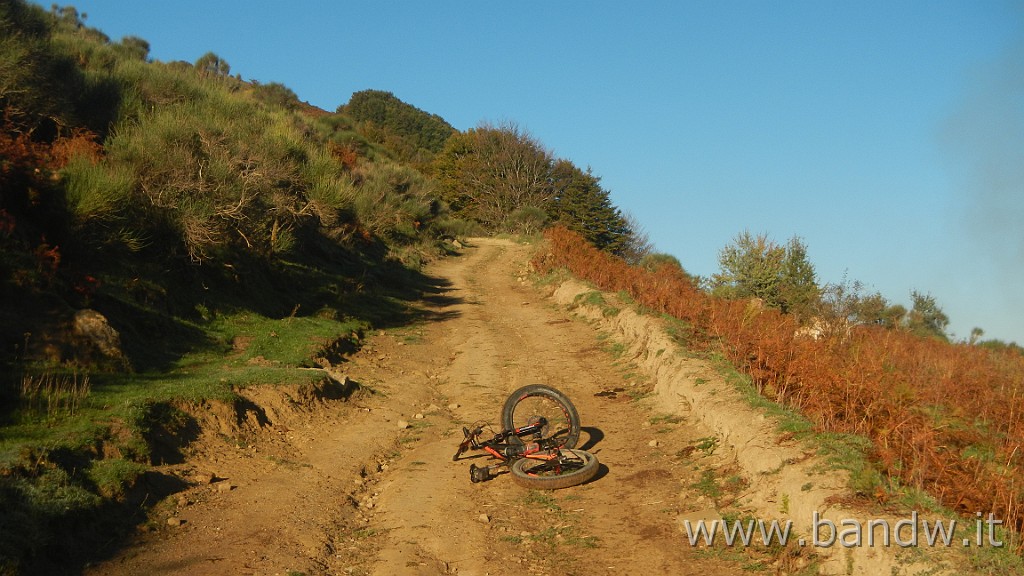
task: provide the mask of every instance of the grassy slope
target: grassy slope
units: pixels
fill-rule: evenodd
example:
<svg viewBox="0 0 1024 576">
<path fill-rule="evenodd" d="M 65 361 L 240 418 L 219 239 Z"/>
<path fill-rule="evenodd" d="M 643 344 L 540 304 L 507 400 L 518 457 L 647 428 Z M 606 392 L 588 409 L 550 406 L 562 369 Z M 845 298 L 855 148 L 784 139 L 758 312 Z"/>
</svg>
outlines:
<svg viewBox="0 0 1024 576">
<path fill-rule="evenodd" d="M 0 43 L 0 59 L 15 64 L 2 72 L 0 103 L 5 108 L 0 223 L 0 310 L 3 374 L 0 396 L 0 575 L 44 569 L 47 557 L 76 563 L 137 521 L 139 507 L 176 488 L 173 478 L 154 479 L 149 467 L 167 458 L 159 437 L 186 443 L 196 432 L 179 406 L 208 399 L 234 400 L 236 389 L 253 385 L 298 384 L 316 378 L 305 368 L 358 347 L 362 330 L 403 325 L 423 317 L 411 303 L 439 282 L 416 271 L 421 260 L 445 252 L 440 238 L 450 223 L 432 198 L 429 181 L 389 151 L 364 139 L 344 116 L 313 110 L 276 92 L 229 77 L 204 74 L 188 65 L 144 61 L 146 55 L 82 26 L 77 16 L 52 19 L 40 10 L 15 1 L 1 7 L 0 22 L 20 43 Z M 70 338 L 70 315 L 82 307 L 98 310 L 120 334 L 124 358 L 110 358 Z M 57 94 L 57 98 L 16 98 L 11 94 Z"/>
</svg>

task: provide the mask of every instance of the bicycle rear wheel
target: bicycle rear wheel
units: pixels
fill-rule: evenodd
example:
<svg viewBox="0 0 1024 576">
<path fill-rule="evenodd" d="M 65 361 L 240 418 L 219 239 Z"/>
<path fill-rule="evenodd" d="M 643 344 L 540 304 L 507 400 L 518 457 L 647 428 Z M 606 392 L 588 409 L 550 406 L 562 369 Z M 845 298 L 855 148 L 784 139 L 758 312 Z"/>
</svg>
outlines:
<svg viewBox="0 0 1024 576">
<path fill-rule="evenodd" d="M 501 414 L 502 427 L 506 430 L 516 429 L 538 422 L 541 417 L 548 423 L 531 441 L 541 442 L 549 447 L 575 448 L 580 434 L 580 420 L 577 410 L 568 397 L 558 390 L 549 386 L 540 384 L 533 384 L 522 387 L 511 394 L 504 403 Z"/>
<path fill-rule="evenodd" d="M 564 488 L 580 484 L 589 480 L 595 476 L 599 468 L 598 459 L 592 454 L 582 450 L 562 449 L 560 457 L 550 460 L 540 460 L 529 458 L 522 458 L 514 462 L 510 468 L 513 479 L 517 484 L 529 488 L 545 490 L 551 490 Z"/>
</svg>

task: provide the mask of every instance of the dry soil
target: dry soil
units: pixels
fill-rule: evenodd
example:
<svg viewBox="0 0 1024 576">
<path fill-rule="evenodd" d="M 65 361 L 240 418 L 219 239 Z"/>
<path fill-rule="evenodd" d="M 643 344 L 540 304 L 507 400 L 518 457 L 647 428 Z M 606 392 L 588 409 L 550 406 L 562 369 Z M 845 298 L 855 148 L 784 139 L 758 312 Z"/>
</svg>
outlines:
<svg viewBox="0 0 1024 576">
<path fill-rule="evenodd" d="M 155 507 L 150 520 L 110 558 L 85 570 L 89 576 L 131 574 L 252 575 L 325 574 L 497 575 L 512 574 L 660 574 L 713 576 L 750 573 L 797 573 L 811 560 L 808 553 L 693 547 L 679 528 L 679 518 L 737 496 L 745 489 L 742 474 L 714 452 L 719 441 L 700 421 L 659 412 L 658 404 L 641 398 L 654 388 L 593 324 L 575 317 L 524 278 L 531 248 L 507 240 L 476 240 L 460 255 L 435 263 L 427 269 L 439 288 L 423 297 L 430 319 L 412 326 L 369 334 L 359 352 L 329 370 L 336 379 L 353 381 L 359 388 L 348 400 L 310 400 L 292 388 L 252 388 L 243 392 L 252 406 L 240 423 L 234 410 L 212 404 L 196 410 L 205 431 L 187 450 L 187 460 L 162 471 L 187 480 L 191 487 Z M 510 391 L 529 383 L 546 383 L 563 391 L 575 402 L 584 426 L 580 444 L 598 456 L 602 466 L 596 478 L 583 485 L 548 493 L 518 487 L 507 474 L 476 485 L 469 480 L 470 460 L 451 461 L 464 426 L 480 421 L 498 424 L 500 406 Z"/>
</svg>

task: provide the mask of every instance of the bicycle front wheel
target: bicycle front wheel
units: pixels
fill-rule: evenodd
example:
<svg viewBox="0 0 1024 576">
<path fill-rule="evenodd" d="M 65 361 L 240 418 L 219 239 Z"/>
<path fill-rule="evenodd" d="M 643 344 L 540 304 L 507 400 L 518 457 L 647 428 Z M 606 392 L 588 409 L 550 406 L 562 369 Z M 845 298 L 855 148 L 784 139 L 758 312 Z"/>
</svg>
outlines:
<svg viewBox="0 0 1024 576">
<path fill-rule="evenodd" d="M 514 462 L 510 468 L 513 479 L 518 484 L 528 488 L 544 490 L 554 490 L 573 486 L 586 482 L 595 476 L 599 468 L 598 459 L 592 454 L 582 450 L 562 449 L 560 457 L 550 460 L 541 460 L 529 458 L 522 458 Z"/>
<path fill-rule="evenodd" d="M 539 384 L 531 384 L 518 389 L 509 396 L 503 406 L 501 414 L 502 427 L 506 430 L 516 429 L 539 422 L 543 419 L 546 423 L 542 430 L 530 440 L 540 442 L 548 447 L 559 448 L 575 448 L 580 434 L 580 418 L 574 405 L 562 392 L 550 386 Z"/>
</svg>

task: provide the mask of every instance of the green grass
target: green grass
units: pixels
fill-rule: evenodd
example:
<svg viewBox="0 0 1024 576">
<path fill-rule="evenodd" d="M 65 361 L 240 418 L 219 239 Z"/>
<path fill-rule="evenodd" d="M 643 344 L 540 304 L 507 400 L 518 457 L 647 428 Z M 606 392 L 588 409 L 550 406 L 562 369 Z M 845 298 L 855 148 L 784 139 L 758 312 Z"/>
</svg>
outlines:
<svg viewBox="0 0 1024 576">
<path fill-rule="evenodd" d="M 605 298 L 602 292 L 594 290 L 577 295 L 574 300 L 575 306 L 592 306 L 601 309 L 603 317 L 610 317 L 615 316 L 621 312 L 621 309 L 610 304 Z"/>
<path fill-rule="evenodd" d="M 561 508 L 556 497 L 549 493 L 536 490 L 530 490 L 524 498 L 524 503 L 531 506 L 545 509 L 552 512 L 561 512 Z"/>
<path fill-rule="evenodd" d="M 114 498 L 123 497 L 128 487 L 132 485 L 149 467 L 138 462 L 119 458 L 92 461 L 86 473 L 88 478 L 94 483 L 99 494 L 108 498 Z"/>
<path fill-rule="evenodd" d="M 527 535 L 506 536 L 501 539 L 517 545 L 526 542 L 539 543 L 553 550 L 561 546 L 569 546 L 583 548 L 596 548 L 601 544 L 597 537 L 580 534 L 580 530 L 574 523 L 577 514 L 563 509 L 562 502 L 575 500 L 574 495 L 567 496 L 560 500 L 552 494 L 544 491 L 531 490 L 523 498 L 524 505 L 537 511 L 540 515 L 530 515 L 540 521 L 552 524 L 531 532 Z"/>
<path fill-rule="evenodd" d="M 313 383 L 322 377 L 318 372 L 305 369 L 317 366 L 314 357 L 339 353 L 353 347 L 352 337 L 363 329 L 364 323 L 353 321 L 339 321 L 312 317 L 272 319 L 251 312 L 219 317 L 203 327 L 207 338 L 212 344 L 184 355 L 167 370 L 130 374 L 96 374 L 91 377 L 91 393 L 79 401 L 76 412 L 55 419 L 36 410 L 25 410 L 13 416 L 14 425 L 0 428 L 0 465 L 10 460 L 10 453 L 25 444 L 76 444 L 79 438 L 93 436 L 103 427 L 99 423 L 113 421 L 133 422 L 137 420 L 135 412 L 142 407 L 160 403 L 235 399 L 236 390 L 247 386 Z"/>
<path fill-rule="evenodd" d="M 675 414 L 661 414 L 649 417 L 649 421 L 652 425 L 663 424 L 676 424 L 686 421 L 683 416 Z"/>
<path fill-rule="evenodd" d="M 716 502 L 722 496 L 722 490 L 717 481 L 715 470 L 711 469 L 704 469 L 701 473 L 700 479 L 689 486 L 695 489 L 702 495 Z"/>
</svg>

